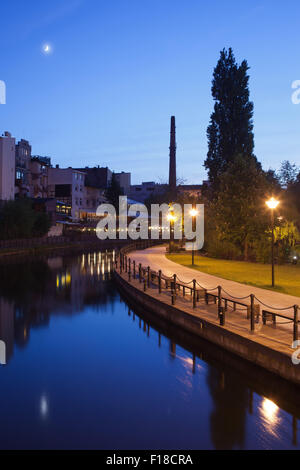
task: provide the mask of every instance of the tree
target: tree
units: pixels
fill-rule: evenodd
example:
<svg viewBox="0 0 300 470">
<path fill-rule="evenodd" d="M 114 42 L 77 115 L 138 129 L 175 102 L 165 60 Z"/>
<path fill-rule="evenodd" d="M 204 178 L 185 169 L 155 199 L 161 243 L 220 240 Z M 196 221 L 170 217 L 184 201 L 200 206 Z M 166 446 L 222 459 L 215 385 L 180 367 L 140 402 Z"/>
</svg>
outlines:
<svg viewBox="0 0 300 470">
<path fill-rule="evenodd" d="M 295 220 L 299 229 L 300 229 L 300 174 L 299 172 L 296 178 L 293 182 L 289 184 L 285 192 L 286 202 L 286 207 L 292 212 L 292 216 L 289 218 Z"/>
<path fill-rule="evenodd" d="M 31 207 L 31 203 L 25 199 L 15 201 L 9 201 L 5 203 L 1 211 L 0 216 L 1 221 L 0 224 L 0 239 L 10 239 L 27 238 L 31 236 L 35 220 L 35 214 Z"/>
<path fill-rule="evenodd" d="M 51 222 L 48 214 L 44 212 L 37 212 L 36 215 L 35 221 L 32 230 L 32 235 L 36 237 L 40 237 L 46 234 L 49 230 L 51 226 Z"/>
<path fill-rule="evenodd" d="M 214 193 L 219 187 L 221 175 L 227 171 L 228 167 L 238 154 L 249 161 L 253 161 L 257 168 L 261 167 L 253 154 L 254 145 L 253 126 L 253 103 L 249 101 L 249 87 L 248 89 L 249 76 L 247 72 L 249 69 L 246 59 L 238 66 L 231 48 L 227 52 L 224 48 L 220 54 L 220 58 L 214 70 L 212 85 L 212 95 L 215 101 L 214 110 L 211 117 L 209 126 L 207 130 L 208 144 L 208 152 L 204 165 L 208 172 L 210 182 L 210 186 Z"/>
<path fill-rule="evenodd" d="M 279 179 L 281 184 L 283 188 L 287 188 L 291 185 L 297 181 L 297 176 L 299 172 L 299 168 L 295 165 L 297 164 L 292 163 L 287 160 L 286 160 L 282 162 L 279 172 Z"/>
<path fill-rule="evenodd" d="M 219 240 L 231 243 L 239 248 L 243 253 L 244 260 L 248 260 L 249 254 L 249 247 L 267 231 L 269 223 L 269 218 L 266 214 L 265 203 L 265 199 L 268 188 L 268 184 L 264 172 L 258 168 L 254 159 L 247 162 L 243 155 L 238 155 L 228 166 L 227 170 L 219 178 L 219 183 L 220 187 L 217 197 L 212 205 L 215 223 L 215 228 Z"/>
<path fill-rule="evenodd" d="M 280 192 L 281 190 L 281 186 L 279 177 L 274 169 L 270 169 L 266 171 L 265 170 L 265 174 L 266 180 L 268 184 L 272 194 L 275 194 Z"/>
<path fill-rule="evenodd" d="M 112 176 L 111 180 L 108 187 L 105 192 L 105 196 L 109 203 L 111 203 L 115 208 L 117 213 L 118 213 L 119 205 L 119 196 L 122 196 L 124 193 L 118 181 L 117 180 L 115 173 L 113 173 Z"/>
<path fill-rule="evenodd" d="M 0 239 L 10 239 L 27 238 L 46 235 L 50 227 L 50 222 L 48 214 L 35 211 L 32 207 L 32 202 L 28 199 L 18 199 L 20 200 L 6 202 L 0 211 Z"/>
</svg>

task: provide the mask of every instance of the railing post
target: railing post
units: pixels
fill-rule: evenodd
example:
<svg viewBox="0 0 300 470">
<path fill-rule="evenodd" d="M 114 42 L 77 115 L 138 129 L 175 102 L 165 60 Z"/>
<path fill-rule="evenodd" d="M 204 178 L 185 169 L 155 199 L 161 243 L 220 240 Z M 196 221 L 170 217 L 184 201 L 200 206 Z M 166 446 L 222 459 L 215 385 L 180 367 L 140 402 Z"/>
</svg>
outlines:
<svg viewBox="0 0 300 470">
<path fill-rule="evenodd" d="M 171 301 L 172 305 L 175 305 L 176 297 L 176 295 L 174 287 L 174 282 L 172 282 L 171 295 Z"/>
<path fill-rule="evenodd" d="M 158 282 L 159 294 L 161 294 L 162 290 L 161 282 L 162 272 L 163 271 L 159 270 L 158 277 Z"/>
<path fill-rule="evenodd" d="M 218 315 L 220 322 L 220 326 L 225 326 L 225 309 L 222 305 L 222 287 L 220 286 L 218 286 Z"/>
<path fill-rule="evenodd" d="M 294 321 L 293 336 L 293 340 L 296 341 L 298 340 L 298 305 L 294 305 Z"/>
<path fill-rule="evenodd" d="M 139 265 L 139 282 L 142 283 L 142 266 L 140 262 Z"/>
<path fill-rule="evenodd" d="M 136 277 L 136 262 L 137 261 L 133 260 L 133 277 L 134 281 Z"/>
<path fill-rule="evenodd" d="M 125 271 L 127 274 L 128 270 L 128 259 L 126 254 L 125 259 Z"/>
<path fill-rule="evenodd" d="M 150 287 L 150 266 L 148 266 L 147 269 L 147 286 Z"/>
<path fill-rule="evenodd" d="M 255 298 L 254 294 L 251 294 L 250 296 L 251 300 L 250 313 L 250 319 L 251 331 L 253 332 L 255 329 L 255 319 L 254 302 Z"/>
<path fill-rule="evenodd" d="M 122 258 L 122 254 L 120 251 L 120 257 L 119 261 L 120 269 L 120 274 L 122 274 L 122 269 L 123 271 L 122 267 L 123 268 Z"/>
<path fill-rule="evenodd" d="M 131 260 L 129 257 L 128 264 L 128 279 L 130 283 L 131 280 Z"/>
<path fill-rule="evenodd" d="M 194 278 L 193 283 L 193 308 L 196 308 L 196 281 Z"/>
<path fill-rule="evenodd" d="M 222 287 L 220 286 L 218 286 L 218 315 L 220 316 L 222 304 Z"/>
<path fill-rule="evenodd" d="M 177 277 L 175 273 L 173 276 L 174 290 L 176 296 L 177 293 L 177 288 L 176 290 L 177 281 Z"/>
<path fill-rule="evenodd" d="M 145 276 L 144 278 L 144 292 L 146 292 L 147 288 L 147 281 Z"/>
</svg>

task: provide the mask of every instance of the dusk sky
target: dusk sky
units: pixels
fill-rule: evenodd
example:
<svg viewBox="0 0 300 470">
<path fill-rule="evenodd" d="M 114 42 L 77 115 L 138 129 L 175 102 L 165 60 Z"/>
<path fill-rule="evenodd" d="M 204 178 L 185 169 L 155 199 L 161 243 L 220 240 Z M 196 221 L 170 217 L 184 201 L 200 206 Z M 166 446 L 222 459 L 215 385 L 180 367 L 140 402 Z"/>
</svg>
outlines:
<svg viewBox="0 0 300 470">
<path fill-rule="evenodd" d="M 213 107 L 211 92 L 212 74 L 222 48 L 231 46 L 238 61 L 247 59 L 250 67 L 250 96 L 254 104 L 255 153 L 265 169 L 278 168 L 284 159 L 300 164 L 300 106 L 291 103 L 292 82 L 300 79 L 299 23 L 300 13 L 300 2 L 295 0 L 244 1 L 222 0 L 53 0 L 46 2 L 35 0 L 2 2 L 0 17 L 0 79 L 5 81 L 7 89 L 7 105 L 0 105 L 0 134 L 8 129 L 17 139 L 24 138 L 32 142 L 33 154 L 50 155 L 53 163 L 62 166 L 107 166 L 116 171 L 131 171 L 133 184 L 145 181 L 167 182 L 170 115 L 176 115 L 178 176 L 188 183 L 201 183 L 206 174 L 203 165 L 207 150 L 206 130 Z M 52 54 L 44 54 L 41 47 L 45 44 L 51 44 Z"/>
</svg>

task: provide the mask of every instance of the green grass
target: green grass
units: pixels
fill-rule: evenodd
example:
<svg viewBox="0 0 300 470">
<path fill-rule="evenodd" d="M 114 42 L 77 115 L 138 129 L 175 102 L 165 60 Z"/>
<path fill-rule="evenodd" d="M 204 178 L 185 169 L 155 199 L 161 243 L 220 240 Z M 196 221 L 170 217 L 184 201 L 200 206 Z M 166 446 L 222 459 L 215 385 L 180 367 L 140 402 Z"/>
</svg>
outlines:
<svg viewBox="0 0 300 470">
<path fill-rule="evenodd" d="M 192 255 L 184 253 L 167 255 L 167 258 L 184 266 L 195 269 L 199 271 L 242 283 L 276 291 L 300 297 L 300 265 L 283 265 L 275 266 L 275 287 L 271 288 L 271 265 L 246 262 L 216 259 L 202 256 L 195 256 L 195 266 L 192 266 L 191 261 Z"/>
</svg>

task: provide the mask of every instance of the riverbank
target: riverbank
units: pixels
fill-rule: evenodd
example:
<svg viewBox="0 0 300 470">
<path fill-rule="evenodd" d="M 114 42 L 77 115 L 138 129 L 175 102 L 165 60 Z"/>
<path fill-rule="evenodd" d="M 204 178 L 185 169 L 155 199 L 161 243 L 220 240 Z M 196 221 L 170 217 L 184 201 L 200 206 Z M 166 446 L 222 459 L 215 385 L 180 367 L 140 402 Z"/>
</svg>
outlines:
<svg viewBox="0 0 300 470">
<path fill-rule="evenodd" d="M 37 241 L 36 245 L 32 245 L 29 240 L 28 246 L 23 245 L 0 249 L 0 262 L 10 257 L 29 256 L 34 256 L 53 253 L 53 252 L 57 253 L 66 251 L 75 252 L 79 252 L 83 250 L 90 249 L 104 250 L 111 249 L 118 249 L 129 243 L 127 240 L 106 240 L 104 241 L 100 240 L 96 237 L 72 239 L 65 237 L 52 237 L 59 239 L 58 243 L 55 239 L 48 243 L 46 242 L 43 244 Z"/>
<path fill-rule="evenodd" d="M 199 255 L 195 255 L 194 265 L 192 265 L 192 257 L 191 253 L 174 253 L 165 255 L 167 259 L 173 262 L 197 271 L 216 276 L 225 279 L 273 291 L 295 296 L 299 296 L 299 304 L 300 302 L 300 285 L 299 281 L 300 275 L 300 265 L 275 265 L 275 275 L 276 285 L 272 289 L 271 282 L 271 265 L 258 263 L 211 258 Z"/>
<path fill-rule="evenodd" d="M 221 327 L 216 304 L 206 304 L 203 299 L 193 305 L 193 295 L 182 296 L 176 291 L 175 295 L 169 288 L 163 288 L 161 294 L 155 279 L 148 283 L 147 270 L 143 271 L 141 283 L 138 278 L 137 271 L 134 277 L 133 262 L 138 252 L 130 253 L 131 261 L 130 267 L 115 270 L 115 279 L 122 291 L 139 305 L 150 310 L 158 316 L 195 335 L 201 337 L 254 364 L 263 368 L 268 371 L 294 383 L 300 386 L 300 367 L 292 363 L 291 357 L 294 352 L 292 347 L 293 331 L 291 322 L 287 325 L 264 324 L 258 317 L 250 324 L 247 309 L 239 307 L 235 310 L 226 311 L 226 323 Z M 186 286 L 186 290 L 191 289 Z"/>
</svg>

